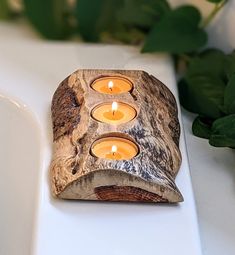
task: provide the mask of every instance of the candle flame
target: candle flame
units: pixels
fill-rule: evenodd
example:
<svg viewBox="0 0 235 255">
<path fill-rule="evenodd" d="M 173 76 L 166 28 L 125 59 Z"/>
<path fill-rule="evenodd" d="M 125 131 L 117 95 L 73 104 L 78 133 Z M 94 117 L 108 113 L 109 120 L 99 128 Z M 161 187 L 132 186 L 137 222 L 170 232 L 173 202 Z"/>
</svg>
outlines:
<svg viewBox="0 0 235 255">
<path fill-rule="evenodd" d="M 111 91 L 113 87 L 114 86 L 113 81 L 109 81 L 108 83 L 108 87 Z"/>
<path fill-rule="evenodd" d="M 118 107 L 118 103 L 117 102 L 113 102 L 112 105 L 112 112 L 115 113 L 113 112 L 117 111 Z"/>
<path fill-rule="evenodd" d="M 117 146 L 115 145 L 113 145 L 111 149 L 113 156 L 117 151 Z"/>
</svg>

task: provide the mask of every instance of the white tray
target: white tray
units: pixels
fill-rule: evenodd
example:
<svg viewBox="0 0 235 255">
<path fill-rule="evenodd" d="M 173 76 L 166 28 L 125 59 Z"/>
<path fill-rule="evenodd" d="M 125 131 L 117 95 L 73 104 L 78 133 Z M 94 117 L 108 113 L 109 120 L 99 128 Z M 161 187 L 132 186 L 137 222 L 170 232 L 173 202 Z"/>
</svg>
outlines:
<svg viewBox="0 0 235 255">
<path fill-rule="evenodd" d="M 170 58 L 164 55 L 140 55 L 137 49 L 130 47 L 116 46 L 49 43 L 37 41 L 26 42 L 22 41 L 17 43 L 12 42 L 12 47 L 5 43 L 0 43 L 1 48 L 0 57 L 0 135 L 1 143 L 0 160 L 1 164 L 0 173 L 0 194 L 1 210 L 0 225 L 2 230 L 0 235 L 0 254 L 15 255 L 55 255 L 74 254 L 99 255 L 103 254 L 116 255 L 140 255 L 147 254 L 176 255 L 201 255 L 201 248 L 200 244 L 196 211 L 189 170 L 182 125 L 182 129 L 180 144 L 183 160 L 176 182 L 186 201 L 178 205 L 139 204 L 97 202 L 88 202 L 56 200 L 51 197 L 48 182 L 48 171 L 51 158 L 52 140 L 52 132 L 50 114 L 50 108 L 51 98 L 60 81 L 75 70 L 80 68 L 119 69 L 142 69 L 154 75 L 168 86 L 177 97 L 174 72 Z"/>
</svg>

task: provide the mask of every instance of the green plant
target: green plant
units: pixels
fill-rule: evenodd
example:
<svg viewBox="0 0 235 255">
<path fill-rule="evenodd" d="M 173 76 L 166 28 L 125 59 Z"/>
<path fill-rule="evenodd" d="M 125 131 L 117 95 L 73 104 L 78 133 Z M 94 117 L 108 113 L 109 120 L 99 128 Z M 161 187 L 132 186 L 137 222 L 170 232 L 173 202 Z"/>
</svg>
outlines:
<svg viewBox="0 0 235 255">
<path fill-rule="evenodd" d="M 198 114 L 192 125 L 193 135 L 208 139 L 211 145 L 235 148 L 235 52 L 227 54 L 218 49 L 206 49 L 207 35 L 205 28 L 225 4 L 228 0 L 206 0 L 212 3 L 213 8 L 209 16 L 202 20 L 200 12 L 195 6 L 185 5 L 172 9 L 166 0 L 81 0 L 74 1 L 62 0 L 23 0 L 23 10 L 18 15 L 25 16 L 42 35 L 49 39 L 67 39 L 78 34 L 83 40 L 91 42 L 119 42 L 142 45 L 142 52 L 164 52 L 171 53 L 175 59 L 176 69 L 183 64 L 184 70 L 178 83 L 181 105 L 189 111 Z M 10 18 L 15 16 L 7 0 L 0 0 L 0 18 Z"/>
<path fill-rule="evenodd" d="M 209 139 L 209 143 L 214 146 L 223 147 L 235 147 L 235 57 L 234 53 L 227 55 L 222 52 L 222 51 L 214 49 L 208 49 L 210 50 L 205 50 L 193 57 L 190 61 L 184 76 L 179 82 L 180 101 L 184 108 L 200 115 L 194 120 L 192 128 L 194 135 Z"/>
</svg>

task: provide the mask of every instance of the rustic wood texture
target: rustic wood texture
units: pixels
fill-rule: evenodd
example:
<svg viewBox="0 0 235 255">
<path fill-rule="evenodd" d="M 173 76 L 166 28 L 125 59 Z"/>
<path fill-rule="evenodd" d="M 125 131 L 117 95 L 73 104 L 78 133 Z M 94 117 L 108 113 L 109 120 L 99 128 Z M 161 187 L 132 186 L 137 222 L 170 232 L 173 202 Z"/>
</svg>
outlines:
<svg viewBox="0 0 235 255">
<path fill-rule="evenodd" d="M 121 201 L 164 202 L 182 202 L 183 198 L 174 181 L 181 164 L 181 157 L 179 146 L 180 129 L 176 102 L 174 96 L 167 87 L 154 77 L 143 71 L 99 70 L 78 70 L 68 77 L 60 84 L 53 97 L 52 104 L 52 114 L 54 143 L 54 149 L 50 172 L 52 190 L 54 195 L 60 198 L 69 199 L 96 200 Z M 130 139 L 138 144 L 141 152 L 131 160 L 114 160 L 102 159 L 91 156 L 90 149 L 93 142 L 98 138 L 113 135 Z M 127 103 L 137 109 L 137 117 L 128 123 L 117 125 L 112 125 L 98 122 L 89 116 L 95 106 L 104 102 L 113 102 L 114 100 Z M 132 91 L 123 94 L 109 95 L 94 91 L 90 86 L 94 80 L 103 76 L 118 76 L 127 78 L 132 82 L 134 87 Z"/>
</svg>

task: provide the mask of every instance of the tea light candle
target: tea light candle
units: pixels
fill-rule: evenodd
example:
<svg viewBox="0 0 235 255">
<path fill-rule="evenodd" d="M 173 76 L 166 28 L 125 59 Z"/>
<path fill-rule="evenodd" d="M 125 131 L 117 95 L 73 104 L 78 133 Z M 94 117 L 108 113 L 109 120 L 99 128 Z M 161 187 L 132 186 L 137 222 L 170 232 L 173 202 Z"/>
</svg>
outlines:
<svg viewBox="0 0 235 255">
<path fill-rule="evenodd" d="M 121 77 L 109 76 L 111 77 L 103 77 L 96 80 L 92 83 L 91 87 L 95 90 L 101 93 L 110 94 L 118 94 L 126 92 L 128 92 L 132 89 L 133 85 L 132 84 L 128 79 Z"/>
<path fill-rule="evenodd" d="M 136 110 L 131 106 L 125 103 L 119 102 L 114 102 L 110 103 L 106 103 L 100 104 L 93 109 L 91 114 L 93 118 L 101 122 L 112 124 L 120 124 L 128 122 L 135 118 L 136 114 Z"/>
<path fill-rule="evenodd" d="M 104 137 L 106 138 L 101 138 L 95 141 L 92 146 L 91 149 L 92 154 L 98 158 L 102 158 L 114 160 L 128 160 L 136 156 L 137 155 L 139 150 L 137 145 L 133 142 L 127 139 L 118 137 Z"/>
</svg>

